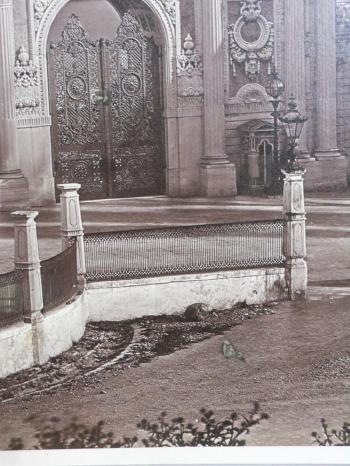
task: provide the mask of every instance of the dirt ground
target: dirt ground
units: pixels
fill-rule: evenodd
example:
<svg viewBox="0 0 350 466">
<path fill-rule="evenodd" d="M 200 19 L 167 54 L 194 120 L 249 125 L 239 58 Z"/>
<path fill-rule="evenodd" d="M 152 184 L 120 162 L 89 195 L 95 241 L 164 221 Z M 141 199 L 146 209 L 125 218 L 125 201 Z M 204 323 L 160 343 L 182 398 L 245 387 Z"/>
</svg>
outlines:
<svg viewBox="0 0 350 466">
<path fill-rule="evenodd" d="M 143 417 L 154 421 L 163 409 L 171 416 L 183 415 L 188 421 L 197 419 L 200 407 L 213 408 L 218 418 L 223 418 L 235 410 L 246 413 L 255 401 L 260 401 L 263 410 L 270 414 L 270 419 L 254 429 L 247 439 L 247 445 L 284 446 L 312 445 L 311 431 L 320 431 L 320 417 L 326 418 L 332 427 L 340 428 L 344 421 L 350 421 L 350 205 L 349 192 L 327 196 L 312 196 L 307 199 L 308 227 L 309 296 L 307 302 L 278 304 L 275 313 L 249 319 L 225 332 L 170 354 L 154 358 L 136 367 L 131 367 L 115 375 L 111 371 L 74 389 L 0 404 L 0 448 L 5 449 L 11 436 L 22 436 L 28 445 L 32 445 L 33 425 L 22 421 L 30 414 L 55 415 L 68 421 L 75 413 L 83 423 L 91 424 L 102 418 L 117 436 L 137 434 L 136 425 Z M 222 352 L 222 344 L 225 339 L 233 343 L 244 354 L 246 361 L 225 358 Z M 244 218 L 245 206 L 243 202 L 240 206 Z"/>
</svg>

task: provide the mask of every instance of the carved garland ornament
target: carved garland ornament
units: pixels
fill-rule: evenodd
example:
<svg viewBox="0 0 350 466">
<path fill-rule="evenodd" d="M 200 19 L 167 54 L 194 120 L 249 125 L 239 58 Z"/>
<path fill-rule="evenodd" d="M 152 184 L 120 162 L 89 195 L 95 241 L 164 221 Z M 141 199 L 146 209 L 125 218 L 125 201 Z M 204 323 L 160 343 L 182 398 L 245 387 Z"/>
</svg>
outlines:
<svg viewBox="0 0 350 466">
<path fill-rule="evenodd" d="M 201 58 L 190 34 L 187 34 L 183 46 L 181 54 L 177 56 L 177 74 L 179 78 L 179 96 L 186 97 L 200 96 L 204 94 L 202 74 L 203 76 L 203 67 Z"/>
<path fill-rule="evenodd" d="M 37 68 L 29 58 L 29 54 L 24 46 L 20 46 L 17 52 L 17 57 L 14 72 L 15 96 L 15 103 L 17 116 L 24 116 L 37 114 L 40 100 L 38 83 Z"/>
<path fill-rule="evenodd" d="M 228 27 L 228 35 L 230 58 L 230 62 L 232 69 L 233 76 L 236 77 L 236 64 L 245 63 L 245 74 L 252 80 L 257 80 L 260 73 L 261 62 L 267 62 L 269 65 L 269 73 L 271 62 L 273 56 L 274 38 L 273 24 L 266 19 L 261 13 L 261 6 L 262 0 L 248 0 L 243 3 L 241 10 L 241 15 L 236 22 Z M 246 41 L 242 35 L 242 29 L 249 23 L 256 23 L 260 30 L 260 36 L 254 41 Z"/>
</svg>

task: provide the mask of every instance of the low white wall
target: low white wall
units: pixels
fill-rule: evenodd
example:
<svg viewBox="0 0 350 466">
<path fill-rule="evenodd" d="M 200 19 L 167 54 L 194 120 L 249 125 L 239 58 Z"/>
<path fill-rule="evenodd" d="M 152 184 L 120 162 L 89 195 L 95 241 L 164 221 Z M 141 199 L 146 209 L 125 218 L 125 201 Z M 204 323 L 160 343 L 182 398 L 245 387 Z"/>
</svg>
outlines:
<svg viewBox="0 0 350 466">
<path fill-rule="evenodd" d="M 39 344 L 41 348 L 43 362 L 67 350 L 84 335 L 86 324 L 88 319 L 88 315 L 84 306 L 83 295 L 77 295 L 72 303 L 60 306 L 55 309 L 44 314 L 43 321 L 39 324 Z M 35 364 L 33 356 L 33 339 L 32 324 L 28 324 L 20 323 L 0 330 L 0 378 L 30 367 Z"/>
<path fill-rule="evenodd" d="M 56 356 L 72 347 L 73 343 L 78 342 L 84 334 L 87 322 L 89 317 L 84 305 L 83 295 L 79 295 L 75 297 L 74 302 L 60 306 L 51 311 L 45 313 L 42 325 L 43 332 L 43 351 L 44 359 L 47 360 L 51 357 Z"/>
<path fill-rule="evenodd" d="M 245 301 L 249 304 L 257 304 L 269 301 L 286 299 L 285 268 L 267 268 L 222 272 L 194 274 L 128 280 L 110 281 L 89 283 L 84 294 L 84 305 L 92 321 L 114 321 L 137 318 L 147 315 L 173 314 L 184 311 L 188 305 L 199 302 L 207 304 L 210 308 L 225 309 L 232 307 L 235 303 Z"/>
<path fill-rule="evenodd" d="M 250 305 L 287 298 L 284 268 L 267 268 L 261 269 L 195 274 L 103 282 L 89 283 L 83 295 L 77 295 L 70 304 L 66 304 L 44 314 L 42 322 L 38 323 L 37 333 L 43 362 L 67 350 L 84 335 L 87 321 L 116 321 L 137 318 L 147 315 L 173 314 L 183 312 L 188 305 L 199 302 L 207 304 L 210 308 L 228 309 L 238 302 L 246 301 Z M 20 323 L 0 330 L 0 378 L 34 365 L 33 352 L 33 333 L 31 324 Z"/>
<path fill-rule="evenodd" d="M 34 364 L 33 361 L 32 334 L 32 328 L 30 324 L 19 323 L 3 329 L 0 329 L 0 378 L 6 377 L 8 375 L 30 367 Z"/>
</svg>

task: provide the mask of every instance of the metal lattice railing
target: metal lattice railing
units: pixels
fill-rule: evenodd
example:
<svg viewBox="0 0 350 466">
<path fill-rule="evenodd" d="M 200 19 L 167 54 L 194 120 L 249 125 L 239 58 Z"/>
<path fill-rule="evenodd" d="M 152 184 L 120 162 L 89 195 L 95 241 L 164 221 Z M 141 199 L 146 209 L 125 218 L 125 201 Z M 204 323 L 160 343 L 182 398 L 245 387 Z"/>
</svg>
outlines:
<svg viewBox="0 0 350 466">
<path fill-rule="evenodd" d="M 86 276 L 87 280 L 92 281 L 135 278 L 184 273 L 192 273 L 283 265 L 285 259 L 283 253 L 283 232 L 286 220 L 274 220 L 228 224 L 202 225 L 107 233 L 94 233 L 85 235 L 84 240 L 87 272 Z"/>
<path fill-rule="evenodd" d="M 41 262 L 41 273 L 43 298 L 44 312 L 62 304 L 70 299 L 77 292 L 77 255 L 76 240 L 74 243 L 61 253 L 51 258 Z"/>
<path fill-rule="evenodd" d="M 0 275 L 0 327 L 3 327 L 22 321 L 24 317 L 22 283 L 23 277 L 21 272 L 16 270 L 12 272 Z"/>
</svg>

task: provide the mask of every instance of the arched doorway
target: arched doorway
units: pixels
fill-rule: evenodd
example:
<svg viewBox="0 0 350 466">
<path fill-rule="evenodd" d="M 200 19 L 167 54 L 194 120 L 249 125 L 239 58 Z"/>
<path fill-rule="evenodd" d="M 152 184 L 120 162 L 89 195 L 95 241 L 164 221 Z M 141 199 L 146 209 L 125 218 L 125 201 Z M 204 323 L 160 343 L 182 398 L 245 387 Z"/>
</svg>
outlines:
<svg viewBox="0 0 350 466">
<path fill-rule="evenodd" d="M 165 164 L 162 119 L 161 66 L 159 36 L 155 23 L 145 7 L 139 9 L 137 16 L 113 3 L 106 0 L 99 0 L 98 7 L 94 8 L 95 0 L 71 0 L 61 11 L 52 24 L 48 44 L 48 67 L 50 106 L 52 121 L 52 149 L 55 184 L 77 182 L 83 185 L 80 192 L 82 199 L 94 199 L 110 197 L 124 197 L 163 194 L 165 190 Z"/>
<path fill-rule="evenodd" d="M 258 120 L 252 120 L 240 126 L 239 129 L 241 149 L 240 154 L 240 164 L 239 191 L 242 193 L 249 193 L 256 194 L 263 191 L 265 187 L 269 186 L 271 182 L 273 158 L 273 133 L 274 129 L 271 123 Z"/>
</svg>

